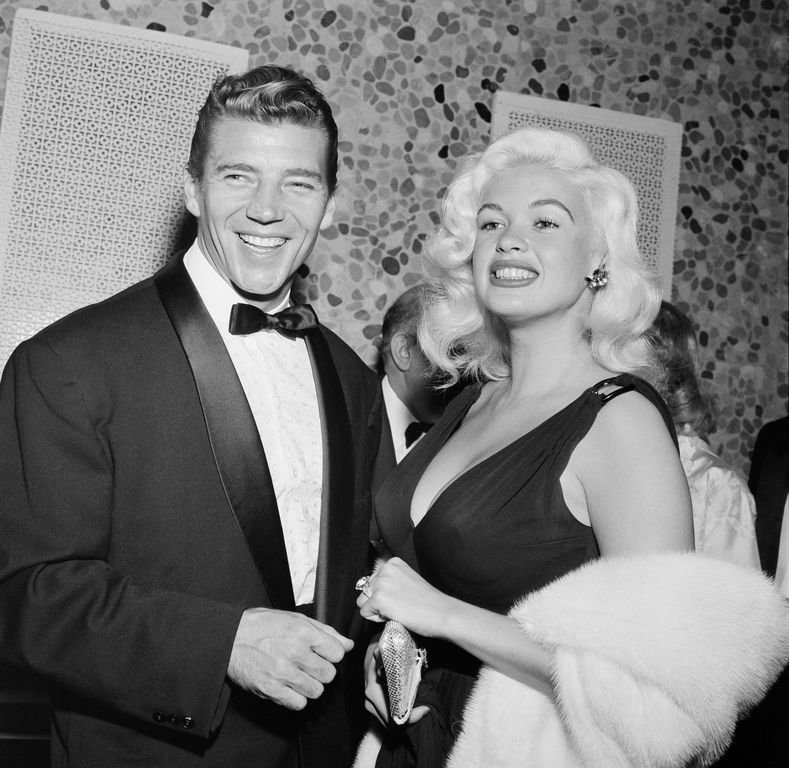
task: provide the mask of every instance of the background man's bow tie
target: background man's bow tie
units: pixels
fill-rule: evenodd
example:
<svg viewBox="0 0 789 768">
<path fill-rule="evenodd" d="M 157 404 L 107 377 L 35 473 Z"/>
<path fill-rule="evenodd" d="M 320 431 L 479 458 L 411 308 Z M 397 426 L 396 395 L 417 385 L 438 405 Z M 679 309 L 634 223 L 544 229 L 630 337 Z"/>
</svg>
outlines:
<svg viewBox="0 0 789 768">
<path fill-rule="evenodd" d="M 424 422 L 414 421 L 408 425 L 405 431 L 405 443 L 407 449 L 423 434 L 427 432 L 432 425 Z"/>
<path fill-rule="evenodd" d="M 311 306 L 306 304 L 291 306 L 275 314 L 269 314 L 252 305 L 244 303 L 237 303 L 232 306 L 229 325 L 229 332 L 234 335 L 246 335 L 262 330 L 272 330 L 288 333 L 301 333 L 317 325 L 317 318 Z"/>
</svg>

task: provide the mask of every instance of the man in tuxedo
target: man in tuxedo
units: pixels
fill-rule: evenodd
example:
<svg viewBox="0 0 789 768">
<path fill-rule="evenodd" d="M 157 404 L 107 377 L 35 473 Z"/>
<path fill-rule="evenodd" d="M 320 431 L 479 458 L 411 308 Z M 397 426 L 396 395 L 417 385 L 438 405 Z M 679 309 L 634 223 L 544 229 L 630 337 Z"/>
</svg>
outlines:
<svg viewBox="0 0 789 768">
<path fill-rule="evenodd" d="M 400 294 L 387 310 L 382 323 L 379 363 L 380 389 L 378 402 L 381 415 L 381 438 L 374 471 L 373 488 L 375 492 L 395 465 L 401 461 L 442 413 L 451 393 L 435 388 L 436 381 L 429 362 L 420 348 L 417 337 L 417 330 L 425 306 L 426 286 L 418 283 Z"/>
<path fill-rule="evenodd" d="M 265 66 L 218 80 L 200 111 L 185 177 L 186 208 L 197 218 L 197 240 L 157 274 L 105 301 L 67 316 L 20 345 L 9 360 L 0 387 L 0 661 L 31 670 L 49 684 L 53 700 L 52 761 L 56 766 L 279 768 L 347 766 L 352 756 L 354 727 L 347 712 L 362 693 L 345 687 L 357 577 L 368 569 L 369 475 L 368 428 L 376 378 L 347 345 L 316 321 L 309 306 L 290 306 L 292 280 L 312 250 L 320 230 L 332 224 L 337 167 L 337 130 L 329 105 L 310 81 L 285 68 Z"/>
</svg>

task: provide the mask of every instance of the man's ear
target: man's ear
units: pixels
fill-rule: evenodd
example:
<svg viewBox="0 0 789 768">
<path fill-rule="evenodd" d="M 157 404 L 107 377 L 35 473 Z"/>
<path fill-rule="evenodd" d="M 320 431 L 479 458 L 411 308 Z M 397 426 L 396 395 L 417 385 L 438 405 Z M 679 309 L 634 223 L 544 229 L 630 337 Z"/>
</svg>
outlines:
<svg viewBox="0 0 789 768">
<path fill-rule="evenodd" d="M 199 196 L 198 193 L 199 181 L 195 179 L 189 171 L 185 169 L 183 180 L 185 205 L 188 211 L 196 218 L 200 216 Z"/>
<path fill-rule="evenodd" d="M 389 348 L 392 359 L 397 368 L 402 372 L 407 372 L 410 368 L 413 360 L 412 353 L 412 343 L 407 333 L 397 332 L 391 337 Z"/>
</svg>

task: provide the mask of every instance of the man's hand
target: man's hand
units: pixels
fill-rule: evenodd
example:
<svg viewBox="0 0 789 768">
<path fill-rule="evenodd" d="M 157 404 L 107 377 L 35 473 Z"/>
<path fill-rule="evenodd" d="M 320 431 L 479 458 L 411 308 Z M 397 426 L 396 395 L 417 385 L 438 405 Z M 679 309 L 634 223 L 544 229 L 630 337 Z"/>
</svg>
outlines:
<svg viewBox="0 0 789 768">
<path fill-rule="evenodd" d="M 353 647 L 353 641 L 341 635 L 331 627 L 301 614 L 264 608 L 255 608 L 244 611 L 235 638 L 228 667 L 228 677 L 242 688 L 292 710 L 302 710 L 310 699 L 317 699 L 322 693 L 325 685 L 332 681 L 336 673 L 335 667 Z"/>
</svg>

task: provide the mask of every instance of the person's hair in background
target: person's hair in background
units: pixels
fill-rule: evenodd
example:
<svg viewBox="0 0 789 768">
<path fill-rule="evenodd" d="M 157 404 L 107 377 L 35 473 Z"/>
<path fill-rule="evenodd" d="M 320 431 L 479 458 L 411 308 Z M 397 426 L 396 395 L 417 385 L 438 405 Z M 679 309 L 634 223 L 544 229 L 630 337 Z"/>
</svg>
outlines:
<svg viewBox="0 0 789 768">
<path fill-rule="evenodd" d="M 417 329 L 423 315 L 424 305 L 426 297 L 426 286 L 423 282 L 409 288 L 399 295 L 386 311 L 382 322 L 381 335 L 377 344 L 379 353 L 378 366 L 379 375 L 384 373 L 386 356 L 391 353 L 391 346 L 393 338 L 396 333 L 401 333 L 407 336 L 411 344 L 417 344 Z"/>
<path fill-rule="evenodd" d="M 499 322 L 479 306 L 475 296 L 471 265 L 477 230 L 476 220 L 482 189 L 486 182 L 502 171 L 534 165 L 550 168 L 565 175 L 579 190 L 595 224 L 594 246 L 599 252 L 599 269 L 607 272 L 607 285 L 596 293 L 586 320 L 586 333 L 595 360 L 610 370 L 638 374 L 650 380 L 654 374 L 653 351 L 644 336 L 658 310 L 661 290 L 658 276 L 640 255 L 636 237 L 637 199 L 632 185 L 622 174 L 599 163 L 585 143 L 577 136 L 547 129 L 527 128 L 502 137 L 482 153 L 471 156 L 449 187 L 443 202 L 442 227 L 430 238 L 424 259 L 428 274 L 440 279 L 440 287 L 432 282 L 431 309 L 419 334 L 420 344 L 436 366 L 446 371 L 452 381 L 460 376 L 481 379 L 501 379 L 509 376 L 509 349 Z"/>
<path fill-rule="evenodd" d="M 327 143 L 327 159 L 326 180 L 331 194 L 337 189 L 338 131 L 331 108 L 321 93 L 310 80 L 284 68 L 272 65 L 264 65 L 242 74 L 223 76 L 217 79 L 200 111 L 192 140 L 187 169 L 196 180 L 202 180 L 205 155 L 209 147 L 212 128 L 217 121 L 223 119 L 235 119 L 250 120 L 264 124 L 292 123 L 307 128 L 317 128 L 324 133 Z"/>
<path fill-rule="evenodd" d="M 679 431 L 697 435 L 706 441 L 715 428 L 715 422 L 711 400 L 702 390 L 698 377 L 698 343 L 696 333 L 690 318 L 669 302 L 662 301 L 650 335 L 658 358 L 663 368 L 663 378 L 660 388 Z"/>
</svg>

